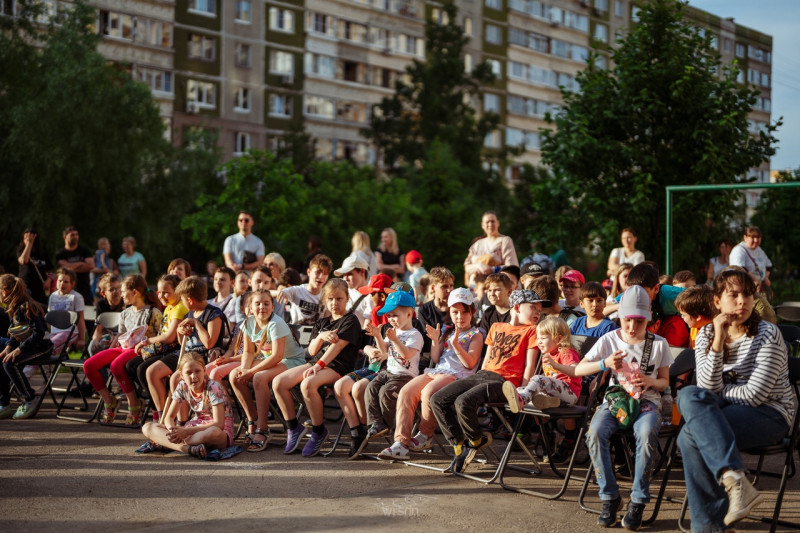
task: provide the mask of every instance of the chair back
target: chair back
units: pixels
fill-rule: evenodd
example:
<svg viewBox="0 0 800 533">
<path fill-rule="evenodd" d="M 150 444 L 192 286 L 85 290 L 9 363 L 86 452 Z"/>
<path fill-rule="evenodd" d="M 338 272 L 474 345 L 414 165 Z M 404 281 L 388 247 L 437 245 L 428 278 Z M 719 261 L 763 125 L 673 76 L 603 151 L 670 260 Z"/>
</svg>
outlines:
<svg viewBox="0 0 800 533">
<path fill-rule="evenodd" d="M 77 313 L 73 311 L 57 310 L 49 311 L 45 316 L 45 320 L 49 325 L 58 329 L 65 330 L 69 329 L 75 326 L 78 317 Z"/>
<path fill-rule="evenodd" d="M 595 337 L 580 335 L 571 335 L 571 342 L 574 349 L 580 354 L 581 358 L 585 357 L 591 348 L 597 341 L 599 337 Z"/>
<path fill-rule="evenodd" d="M 121 320 L 121 312 L 106 312 L 97 316 L 96 323 L 113 333 L 117 333 Z"/>
<path fill-rule="evenodd" d="M 800 302 L 783 302 L 783 303 L 775 307 L 775 311 L 778 317 L 784 320 L 792 322 L 800 322 Z"/>
</svg>

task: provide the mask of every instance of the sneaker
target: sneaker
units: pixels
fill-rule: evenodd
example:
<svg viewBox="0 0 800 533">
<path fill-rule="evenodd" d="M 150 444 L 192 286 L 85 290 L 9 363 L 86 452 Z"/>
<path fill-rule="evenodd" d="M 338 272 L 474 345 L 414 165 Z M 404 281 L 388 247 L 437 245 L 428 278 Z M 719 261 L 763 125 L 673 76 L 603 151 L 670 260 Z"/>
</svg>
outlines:
<svg viewBox="0 0 800 533">
<path fill-rule="evenodd" d="M 147 441 L 134 451 L 135 453 L 144 454 L 150 453 L 158 451 L 164 451 L 164 447 L 162 445 L 155 443 L 151 441 Z"/>
<path fill-rule="evenodd" d="M 4 406 L 0 406 L 0 419 L 5 419 L 13 417 L 14 411 L 10 405 L 6 405 Z"/>
<path fill-rule="evenodd" d="M 290 454 L 296 451 L 300 444 L 302 437 L 308 432 L 308 428 L 301 424 L 299 424 L 294 430 L 290 429 L 287 432 L 287 438 L 286 445 L 284 450 L 284 454 Z"/>
<path fill-rule="evenodd" d="M 598 518 L 597 522 L 599 526 L 608 528 L 616 525 L 618 521 L 617 513 L 621 504 L 621 499 L 619 496 L 612 500 L 603 500 L 601 514 Z"/>
<path fill-rule="evenodd" d="M 380 422 L 375 422 L 377 423 L 372 424 L 368 430 L 366 436 L 366 440 L 371 440 L 385 435 L 389 432 L 389 428 L 384 424 Z"/>
<path fill-rule="evenodd" d="M 14 414 L 13 417 L 14 420 L 25 419 L 33 417 L 38 412 L 39 403 L 35 400 L 31 401 L 27 401 L 20 405 Z"/>
<path fill-rule="evenodd" d="M 632 531 L 638 530 L 642 523 L 643 512 L 646 504 L 631 501 L 629 503 L 627 511 L 622 520 L 622 526 L 626 529 Z"/>
<path fill-rule="evenodd" d="M 754 507 L 761 503 L 762 497 L 746 477 L 743 472 L 738 472 L 739 476 L 723 476 L 722 481 L 729 500 L 729 504 L 728 511 L 724 518 L 724 524 L 728 526 L 746 517 Z"/>
<path fill-rule="evenodd" d="M 556 451 L 553 455 L 549 457 L 549 462 L 552 464 L 563 464 L 569 462 L 572 456 L 574 449 L 575 445 L 575 441 L 567 441 L 565 438 L 558 447 Z"/>
<path fill-rule="evenodd" d="M 533 396 L 532 403 L 534 407 L 541 410 L 546 409 L 554 408 L 560 406 L 560 399 L 543 393 L 538 393 Z"/>
<path fill-rule="evenodd" d="M 462 452 L 454 457 L 449 468 L 449 470 L 455 473 L 459 473 L 463 472 L 467 465 L 466 459 L 471 449 L 465 444 L 462 449 Z"/>
<path fill-rule="evenodd" d="M 415 452 L 421 452 L 427 450 L 432 449 L 434 442 L 432 436 L 428 436 L 420 432 L 418 432 L 411 440 L 409 450 Z"/>
<path fill-rule="evenodd" d="M 325 427 L 322 434 L 318 434 L 312 431 L 310 438 L 302 450 L 302 455 L 305 457 L 312 457 L 316 455 L 320 452 L 322 446 L 326 440 L 329 434 L 327 427 Z"/>
<path fill-rule="evenodd" d="M 367 432 L 362 429 L 357 435 L 351 438 L 350 447 L 348 453 L 348 459 L 350 460 L 354 459 L 360 455 L 368 442 L 367 437 Z"/>
<path fill-rule="evenodd" d="M 477 444 L 473 445 L 468 442 L 465 445 L 465 449 L 467 453 L 464 461 L 463 468 L 466 468 L 474 459 L 478 451 L 483 448 L 492 444 L 493 441 L 491 433 L 484 433 L 480 438 Z"/>
<path fill-rule="evenodd" d="M 395 460 L 404 461 L 408 460 L 410 457 L 408 453 L 410 451 L 403 444 L 397 441 L 391 445 L 393 446 L 384 449 L 378 454 L 377 458 L 382 460 L 395 461 Z"/>
<path fill-rule="evenodd" d="M 513 413 L 518 413 L 522 408 L 524 404 L 513 383 L 509 381 L 503 381 L 502 390 L 508 404 L 509 410 Z"/>
</svg>

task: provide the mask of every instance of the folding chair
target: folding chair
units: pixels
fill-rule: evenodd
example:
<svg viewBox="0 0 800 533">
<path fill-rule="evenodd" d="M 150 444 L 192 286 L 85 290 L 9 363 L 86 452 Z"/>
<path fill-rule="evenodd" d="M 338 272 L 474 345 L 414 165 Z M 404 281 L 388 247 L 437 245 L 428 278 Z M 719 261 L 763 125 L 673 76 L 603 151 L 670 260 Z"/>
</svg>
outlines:
<svg viewBox="0 0 800 533">
<path fill-rule="evenodd" d="M 800 302 L 783 302 L 783 303 L 775 307 L 775 311 L 778 317 L 785 321 L 794 322 L 800 322 Z"/>
<path fill-rule="evenodd" d="M 761 476 L 780 477 L 780 484 L 772 517 L 749 515 L 747 519 L 756 520 L 771 524 L 770 533 L 774 532 L 779 525 L 796 529 L 800 529 L 800 524 L 779 519 L 780 512 L 788 480 L 795 473 L 794 452 L 800 442 L 800 409 L 796 409 L 789 435 L 779 443 L 740 451 L 740 453 L 759 457 L 757 466 L 753 481 L 755 486 Z M 796 400 L 800 401 L 800 358 L 788 358 L 789 378 Z M 764 459 L 770 455 L 784 455 L 783 469 L 780 473 L 766 472 L 762 470 Z M 680 512 L 679 523 L 680 531 L 688 531 L 684 523 L 689 498 L 685 498 Z"/>
<path fill-rule="evenodd" d="M 70 379 L 66 387 L 57 389 L 62 395 L 61 401 L 57 404 L 56 418 L 88 423 L 98 418 L 102 409 L 102 401 L 98 402 L 90 417 L 85 417 L 61 414 L 64 408 L 84 412 L 89 412 L 89 403 L 83 387 L 86 380 L 85 374 L 80 377 L 83 372 L 83 366 L 88 356 L 88 352 L 84 351 L 82 357 L 76 360 L 67 358 L 61 360 L 56 370 L 57 373 L 63 368 L 68 370 L 71 374 Z M 115 334 L 119 327 L 121 316 L 121 312 L 106 312 L 96 317 L 96 324 Z M 66 403 L 73 390 L 77 390 L 81 403 L 77 405 L 68 406 Z"/>
<path fill-rule="evenodd" d="M 797 357 L 800 350 L 800 327 L 786 324 L 778 324 L 778 327 L 789 350 L 789 357 Z"/>
</svg>

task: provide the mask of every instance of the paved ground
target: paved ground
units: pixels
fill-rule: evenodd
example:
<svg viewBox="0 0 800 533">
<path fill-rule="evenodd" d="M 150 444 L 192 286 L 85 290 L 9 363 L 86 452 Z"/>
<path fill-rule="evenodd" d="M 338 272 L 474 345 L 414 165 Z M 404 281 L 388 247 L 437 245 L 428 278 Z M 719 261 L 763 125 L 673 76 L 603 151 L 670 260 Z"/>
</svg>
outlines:
<svg viewBox="0 0 800 533">
<path fill-rule="evenodd" d="M 298 455 L 284 456 L 277 444 L 258 454 L 248 453 L 214 464 L 178 454 L 140 456 L 132 452 L 143 440 L 138 431 L 54 419 L 54 410 L 43 408 L 35 419 L 26 421 L 0 420 L 0 531 L 115 531 L 375 531 L 484 531 L 567 532 L 596 531 L 595 516 L 581 510 L 576 502 L 580 484 L 577 480 L 561 500 L 549 501 L 506 491 L 496 484 L 490 486 L 428 470 L 370 460 L 346 461 L 344 451 L 327 458 L 304 459 Z M 800 521 L 799 484 L 796 477 L 791 482 L 781 518 Z M 666 502 L 658 519 L 647 531 L 675 531 L 678 505 Z M 518 481 L 552 491 L 559 484 L 551 473 L 535 478 L 514 477 Z M 759 510 L 766 513 L 774 501 L 775 481 L 766 480 L 767 503 Z M 746 520 L 737 530 L 764 531 L 766 525 Z M 671 484 L 667 495 L 682 496 L 683 485 L 679 480 Z M 424 459 L 432 465 L 443 466 L 449 462 L 442 456 Z M 486 465 L 475 465 L 470 472 L 490 471 Z M 494 446 L 499 452 L 505 443 L 497 441 Z M 379 451 L 377 443 L 369 449 Z"/>
</svg>

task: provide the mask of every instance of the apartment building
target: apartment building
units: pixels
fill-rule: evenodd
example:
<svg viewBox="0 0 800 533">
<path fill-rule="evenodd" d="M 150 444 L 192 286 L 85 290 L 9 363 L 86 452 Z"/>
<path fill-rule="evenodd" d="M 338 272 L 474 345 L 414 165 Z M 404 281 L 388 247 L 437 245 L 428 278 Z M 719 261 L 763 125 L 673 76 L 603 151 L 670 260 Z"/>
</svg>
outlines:
<svg viewBox="0 0 800 533">
<path fill-rule="evenodd" d="M 316 139 L 318 156 L 325 159 L 351 159 L 359 163 L 375 163 L 375 152 L 358 131 L 366 126 L 376 103 L 393 94 L 395 82 L 412 60 L 425 58 L 425 21 L 447 22 L 442 3 L 423 0 L 92 0 L 98 9 L 98 30 L 104 37 L 100 50 L 107 58 L 129 64 L 133 76 L 149 85 L 160 106 L 168 134 L 177 144 L 188 127 L 217 128 L 225 160 L 250 148 L 275 149 L 283 133 L 302 128 Z M 524 146 L 524 151 L 504 172 L 513 181 L 524 163 L 538 164 L 541 160 L 539 128 L 545 127 L 544 114 L 562 103 L 558 86 L 577 88 L 574 75 L 583 68 L 591 46 L 598 47 L 600 64 L 605 66 L 616 35 L 637 21 L 638 7 L 630 0 L 456 0 L 460 27 L 469 38 L 464 59 L 467 71 L 483 59 L 489 61 L 499 81 L 485 88 L 482 102 L 474 102 L 480 111 L 494 111 L 501 116 L 501 126 L 486 137 L 485 147 Z M 725 63 L 736 60 L 742 70 L 739 81 L 757 87 L 762 93 L 751 115 L 751 130 L 754 134 L 770 122 L 771 37 L 701 10 L 689 8 L 686 16 L 712 33 Z M 748 174 L 764 182 L 770 178 L 767 162 Z M 14 0 L 1 0 L 0 12 L 13 14 Z M 59 1 L 45 0 L 49 10 L 57 10 Z"/>
</svg>

